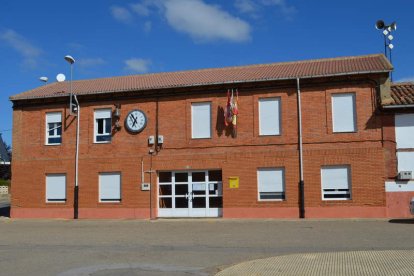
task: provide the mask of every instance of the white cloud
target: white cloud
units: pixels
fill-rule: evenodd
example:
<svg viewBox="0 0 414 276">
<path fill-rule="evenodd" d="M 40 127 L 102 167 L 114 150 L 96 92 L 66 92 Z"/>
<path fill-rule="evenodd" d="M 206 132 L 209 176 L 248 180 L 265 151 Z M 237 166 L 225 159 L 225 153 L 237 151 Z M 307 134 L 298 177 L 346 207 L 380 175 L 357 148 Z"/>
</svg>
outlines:
<svg viewBox="0 0 414 276">
<path fill-rule="evenodd" d="M 248 41 L 251 36 L 251 27 L 248 22 L 232 15 L 217 5 L 205 3 L 204 0 L 141 0 L 140 2 L 129 5 L 129 9 L 134 13 L 142 17 L 148 17 L 153 12 L 157 12 L 174 30 L 188 35 L 197 42 L 207 42 L 221 40 L 236 42 L 241 42 Z M 143 29 L 146 33 L 152 30 L 152 22 L 148 20 L 144 23 Z M 255 4 L 250 0 L 239 1 L 242 6 L 244 2 L 244 10 L 249 9 L 248 4 Z"/>
<path fill-rule="evenodd" d="M 18 33 L 11 29 L 8 29 L 0 33 L 0 40 L 4 41 L 7 44 L 16 51 L 23 57 L 23 66 L 33 68 L 37 66 L 38 58 L 39 58 L 42 52 L 40 49 L 32 45 L 28 40 Z"/>
<path fill-rule="evenodd" d="M 102 65 L 106 63 L 106 61 L 104 59 L 100 58 L 81 58 L 76 62 L 82 67 L 92 67 Z"/>
<path fill-rule="evenodd" d="M 407 77 L 400 79 L 397 81 L 395 82 L 414 82 L 414 76 L 410 77 Z"/>
<path fill-rule="evenodd" d="M 297 10 L 293 5 L 289 5 L 286 1 L 287 0 L 261 0 L 261 3 L 266 6 L 274 6 L 278 7 L 285 16 L 289 19 L 291 18 L 291 16 L 297 12 Z"/>
<path fill-rule="evenodd" d="M 200 0 L 166 0 L 162 2 L 165 9 L 165 17 L 170 26 L 177 31 L 188 34 L 195 40 L 203 42 L 219 40 L 226 40 L 236 42 L 242 42 L 250 39 L 251 26 L 248 23 L 238 18 L 231 15 L 217 6 L 207 4 Z"/>
<path fill-rule="evenodd" d="M 149 7 L 151 4 L 151 2 L 145 1 L 141 3 L 132 4 L 130 5 L 133 11 L 139 15 L 142 16 L 148 16 L 150 14 L 150 10 Z"/>
<path fill-rule="evenodd" d="M 112 16 L 117 20 L 123 23 L 129 24 L 130 23 L 131 23 L 133 17 L 132 16 L 128 9 L 121 7 L 117 6 L 113 6 L 110 8 Z"/>
<path fill-rule="evenodd" d="M 234 5 L 235 5 L 239 12 L 243 13 L 252 14 L 256 13 L 259 7 L 258 6 L 253 0 L 236 0 Z"/>
<path fill-rule="evenodd" d="M 148 59 L 134 58 L 130 58 L 132 59 L 125 60 L 126 67 L 125 68 L 126 70 L 138 73 L 144 73 L 148 72 L 150 68 L 149 68 L 152 62 Z"/>
</svg>

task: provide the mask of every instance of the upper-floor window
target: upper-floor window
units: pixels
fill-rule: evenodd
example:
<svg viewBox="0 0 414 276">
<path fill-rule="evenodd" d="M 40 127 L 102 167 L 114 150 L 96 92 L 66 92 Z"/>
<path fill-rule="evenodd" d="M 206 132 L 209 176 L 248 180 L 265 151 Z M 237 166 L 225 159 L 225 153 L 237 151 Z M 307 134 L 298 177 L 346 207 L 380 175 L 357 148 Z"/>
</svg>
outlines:
<svg viewBox="0 0 414 276">
<path fill-rule="evenodd" d="M 414 148 L 414 114 L 396 114 L 395 117 L 395 127 L 396 143 L 397 149 L 406 148 Z"/>
<path fill-rule="evenodd" d="M 46 145 L 56 145 L 61 144 L 62 140 L 62 116 L 61 112 L 55 112 L 51 113 L 46 113 Z"/>
<path fill-rule="evenodd" d="M 280 98 L 263 98 L 259 100 L 259 135 L 280 135 Z"/>
<path fill-rule="evenodd" d="M 338 94 L 332 94 L 332 112 L 333 132 L 356 132 L 356 118 L 355 97 L 355 93 L 342 93 Z"/>
<path fill-rule="evenodd" d="M 111 132 L 112 126 L 112 113 L 111 109 L 98 109 L 100 110 L 95 110 L 94 115 L 94 142 L 97 143 L 109 143 L 111 140 L 112 136 Z"/>
<path fill-rule="evenodd" d="M 259 200 L 285 200 L 285 191 L 284 168 L 260 168 L 257 170 L 258 186 L 258 194 Z"/>
<path fill-rule="evenodd" d="M 321 177 L 322 195 L 322 199 L 327 200 L 347 200 L 351 199 L 351 186 L 350 167 L 347 165 L 343 165 L 339 166 L 323 166 L 321 169 Z"/>
<path fill-rule="evenodd" d="M 211 138 L 211 102 L 201 102 L 197 103 L 191 103 L 191 120 L 192 138 Z"/>
</svg>

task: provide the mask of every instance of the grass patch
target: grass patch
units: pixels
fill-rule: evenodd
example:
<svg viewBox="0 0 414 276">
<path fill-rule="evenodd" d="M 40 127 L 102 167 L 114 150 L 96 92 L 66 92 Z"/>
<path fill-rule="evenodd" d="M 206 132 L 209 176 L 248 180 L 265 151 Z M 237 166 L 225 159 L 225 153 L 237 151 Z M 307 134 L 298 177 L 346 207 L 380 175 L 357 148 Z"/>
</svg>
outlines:
<svg viewBox="0 0 414 276">
<path fill-rule="evenodd" d="M 10 180 L 0 179 L 0 186 L 6 186 L 10 187 Z"/>
</svg>

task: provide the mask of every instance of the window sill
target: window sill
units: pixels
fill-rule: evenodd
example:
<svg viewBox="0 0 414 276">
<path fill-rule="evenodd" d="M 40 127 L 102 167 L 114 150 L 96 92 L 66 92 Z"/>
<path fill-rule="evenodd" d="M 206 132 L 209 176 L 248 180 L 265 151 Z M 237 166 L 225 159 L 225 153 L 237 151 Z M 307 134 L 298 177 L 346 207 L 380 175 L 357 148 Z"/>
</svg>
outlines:
<svg viewBox="0 0 414 276">
<path fill-rule="evenodd" d="M 345 134 L 358 133 L 358 131 L 356 130 L 354 131 L 332 131 L 332 134 Z"/>
<path fill-rule="evenodd" d="M 192 137 L 191 140 L 201 140 L 212 139 L 212 137 L 204 137 L 196 138 Z"/>
<path fill-rule="evenodd" d="M 66 201 L 66 200 L 61 200 L 63 201 L 46 201 L 45 203 L 48 205 L 55 205 L 53 204 L 60 205 L 68 203 Z"/>
<path fill-rule="evenodd" d="M 114 200 L 112 201 L 107 200 L 109 201 L 100 201 L 97 203 L 101 204 L 105 204 L 103 205 L 108 204 L 117 204 L 115 205 L 121 204 L 121 203 L 120 199 L 119 201 Z"/>
<path fill-rule="evenodd" d="M 283 202 L 287 200 L 285 199 L 260 199 L 257 201 L 258 203 L 263 202 Z"/>
<path fill-rule="evenodd" d="M 279 137 L 283 135 L 279 134 L 259 134 L 258 138 L 259 137 Z"/>
<path fill-rule="evenodd" d="M 61 143 L 58 143 L 54 144 L 45 144 L 45 146 L 59 146 L 63 144 Z"/>
<path fill-rule="evenodd" d="M 350 202 L 353 200 L 351 199 L 322 199 L 323 202 L 339 202 L 337 201 L 344 202 Z"/>
</svg>

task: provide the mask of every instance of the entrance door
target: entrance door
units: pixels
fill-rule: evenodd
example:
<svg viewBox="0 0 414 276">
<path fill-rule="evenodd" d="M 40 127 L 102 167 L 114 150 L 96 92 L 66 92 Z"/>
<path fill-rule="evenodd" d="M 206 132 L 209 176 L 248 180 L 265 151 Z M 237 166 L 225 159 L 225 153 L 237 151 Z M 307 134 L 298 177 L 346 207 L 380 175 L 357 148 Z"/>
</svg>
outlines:
<svg viewBox="0 0 414 276">
<path fill-rule="evenodd" d="M 158 213 L 158 217 L 217 217 L 221 216 L 222 210 L 222 175 L 220 170 L 211 170 L 209 171 L 171 171 L 158 173 L 158 185 L 159 183 L 158 196 L 159 200 Z"/>
</svg>

